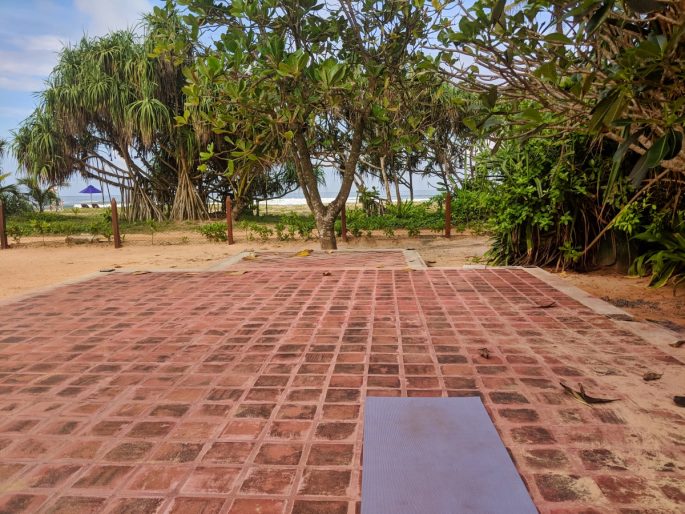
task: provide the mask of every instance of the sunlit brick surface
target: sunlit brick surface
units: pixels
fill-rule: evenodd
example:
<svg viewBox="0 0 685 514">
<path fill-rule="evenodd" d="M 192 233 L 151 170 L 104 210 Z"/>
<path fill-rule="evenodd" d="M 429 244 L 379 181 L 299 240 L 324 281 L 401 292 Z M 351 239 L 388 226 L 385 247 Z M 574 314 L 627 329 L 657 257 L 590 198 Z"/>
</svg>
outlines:
<svg viewBox="0 0 685 514">
<path fill-rule="evenodd" d="M 481 396 L 541 512 L 682 512 L 684 505 L 683 414 L 659 388 L 640 380 L 645 367 L 671 375 L 682 373 L 682 364 L 521 270 L 332 270 L 329 277 L 316 269 L 295 271 L 121 274 L 116 273 L 2 306 L 0 332 L 0 512 L 237 512 L 354 513 L 360 498 L 360 467 L 364 398 L 373 395 L 410 396 Z M 574 386 L 580 382 L 594 395 L 619 398 L 618 402 L 589 408 L 562 393 L 560 379 Z"/>
<path fill-rule="evenodd" d="M 299 255 L 295 252 L 251 252 L 240 261 L 234 264 L 231 268 L 260 270 L 271 269 L 284 270 L 297 269 L 319 269 L 323 271 L 329 271 L 337 269 L 406 269 L 408 265 L 402 250 L 390 250 L 376 251 L 372 250 L 346 251 L 326 251 L 316 250 L 305 256 Z"/>
</svg>

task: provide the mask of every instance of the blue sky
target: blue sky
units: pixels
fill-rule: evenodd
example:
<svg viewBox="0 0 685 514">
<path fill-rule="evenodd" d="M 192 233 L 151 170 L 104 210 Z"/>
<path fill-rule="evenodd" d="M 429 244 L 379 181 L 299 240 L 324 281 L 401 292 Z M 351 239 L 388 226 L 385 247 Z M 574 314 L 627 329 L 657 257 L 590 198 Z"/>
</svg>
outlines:
<svg viewBox="0 0 685 514">
<path fill-rule="evenodd" d="M 98 36 L 113 30 L 136 26 L 142 12 L 150 11 L 153 5 L 163 3 L 157 0 L 0 0 L 0 138 L 11 139 L 11 133 L 32 111 L 36 105 L 35 92 L 41 90 L 43 83 L 56 63 L 60 49 L 65 45 L 78 41 L 83 35 Z M 12 172 L 16 170 L 16 164 L 12 158 L 6 156 L 0 164 L 2 172 Z M 84 187 L 82 181 L 75 179 L 69 188 L 62 189 L 62 194 L 70 194 Z"/>
</svg>

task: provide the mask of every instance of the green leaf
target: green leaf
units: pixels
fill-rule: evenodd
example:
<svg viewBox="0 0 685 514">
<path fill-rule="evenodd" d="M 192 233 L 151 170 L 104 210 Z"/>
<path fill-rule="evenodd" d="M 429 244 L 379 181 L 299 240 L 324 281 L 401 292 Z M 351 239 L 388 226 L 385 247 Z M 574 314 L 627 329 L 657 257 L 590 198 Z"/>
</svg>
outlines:
<svg viewBox="0 0 685 514">
<path fill-rule="evenodd" d="M 503 14 L 506 3 L 506 0 L 498 0 L 495 4 L 492 9 L 490 23 L 491 21 L 491 25 L 495 25 L 498 21 L 499 22 Z"/>
<path fill-rule="evenodd" d="M 550 82 L 555 83 L 558 77 L 557 72 L 557 67 L 555 61 L 550 61 L 543 64 L 535 70 L 534 74 L 539 77 L 547 80 Z"/>
<path fill-rule="evenodd" d="M 631 10 L 640 13 L 648 13 L 665 10 L 666 4 L 657 0 L 625 0 L 625 2 Z"/>
<path fill-rule="evenodd" d="M 586 34 L 592 34 L 596 31 L 606 18 L 610 12 L 614 4 L 614 0 L 606 0 L 595 12 L 588 22 L 586 29 Z"/>
<path fill-rule="evenodd" d="M 530 107 L 525 109 L 519 113 L 519 117 L 523 118 L 539 123 L 543 121 L 542 115 L 541 115 L 539 110 Z"/>
<path fill-rule="evenodd" d="M 556 33 L 549 34 L 545 36 L 545 40 L 552 43 L 571 44 L 571 40 L 563 33 L 555 32 Z"/>
<path fill-rule="evenodd" d="M 476 122 L 471 118 L 464 118 L 463 120 L 463 124 L 473 132 L 478 132 L 478 128 Z"/>
<path fill-rule="evenodd" d="M 652 145 L 640 158 L 634 166 L 630 173 L 629 178 L 636 188 L 644 179 L 648 170 L 657 166 L 664 160 L 670 159 L 677 155 L 681 149 L 683 136 L 680 132 L 670 129 L 665 135 L 655 141 Z"/>
<path fill-rule="evenodd" d="M 486 106 L 490 108 L 494 107 L 496 103 L 498 95 L 497 86 L 491 86 L 486 93 L 481 94 L 481 99 Z"/>
</svg>

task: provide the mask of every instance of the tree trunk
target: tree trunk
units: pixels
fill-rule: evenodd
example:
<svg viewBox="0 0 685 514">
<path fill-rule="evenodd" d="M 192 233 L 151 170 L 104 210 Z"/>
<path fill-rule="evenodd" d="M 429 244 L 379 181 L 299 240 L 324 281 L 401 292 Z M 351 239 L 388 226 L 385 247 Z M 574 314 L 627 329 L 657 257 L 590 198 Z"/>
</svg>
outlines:
<svg viewBox="0 0 685 514">
<path fill-rule="evenodd" d="M 319 234 L 320 245 L 323 250 L 337 249 L 334 228 L 334 223 L 347 199 L 354 181 L 357 164 L 360 157 L 364 131 L 368 112 L 364 112 L 355 120 L 349 153 L 346 158 L 343 170 L 341 187 L 334 200 L 328 205 L 323 204 L 318 187 L 317 177 L 311 159 L 311 155 L 305 135 L 305 126 L 295 127 L 293 140 L 294 148 L 293 156 L 298 179 L 307 203 L 315 217 Z"/>
<path fill-rule="evenodd" d="M 319 239 L 321 250 L 333 250 L 337 249 L 337 244 L 334 226 L 334 220 L 332 221 L 328 219 L 317 220 L 317 227 L 319 234 Z"/>
<path fill-rule="evenodd" d="M 396 198 L 397 206 L 400 207 L 402 202 L 400 192 L 400 181 L 399 177 L 396 177 L 394 182 L 396 194 Z"/>
<path fill-rule="evenodd" d="M 413 204 L 414 199 L 413 180 L 413 174 L 411 170 L 409 170 L 409 188 L 410 200 Z"/>
<path fill-rule="evenodd" d="M 382 178 L 384 184 L 384 188 L 386 192 L 386 199 L 389 205 L 392 201 L 388 177 L 385 168 L 385 158 L 383 155 L 380 159 L 380 166 Z"/>
</svg>

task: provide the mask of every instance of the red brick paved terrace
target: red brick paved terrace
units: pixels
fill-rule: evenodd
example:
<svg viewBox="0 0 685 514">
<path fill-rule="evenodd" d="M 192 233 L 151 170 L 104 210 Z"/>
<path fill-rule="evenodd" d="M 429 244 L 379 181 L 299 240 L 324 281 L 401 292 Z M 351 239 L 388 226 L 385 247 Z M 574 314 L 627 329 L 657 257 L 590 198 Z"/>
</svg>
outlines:
<svg viewBox="0 0 685 514">
<path fill-rule="evenodd" d="M 2 305 L 0 343 L 0 512 L 109 512 L 354 513 L 360 499 L 362 420 L 366 396 L 451 396 L 480 395 L 541 512 L 681 512 L 685 509 L 683 412 L 671 402 L 683 370 L 674 348 L 670 355 L 520 269 L 456 270 L 331 269 L 328 277 L 319 269 L 184 273 L 111 274 Z M 614 403 L 589 407 L 564 394 L 558 382 L 582 383 L 590 395 L 618 398 Z M 640 378 L 646 369 L 665 373 L 661 381 L 646 383 Z"/>
</svg>

